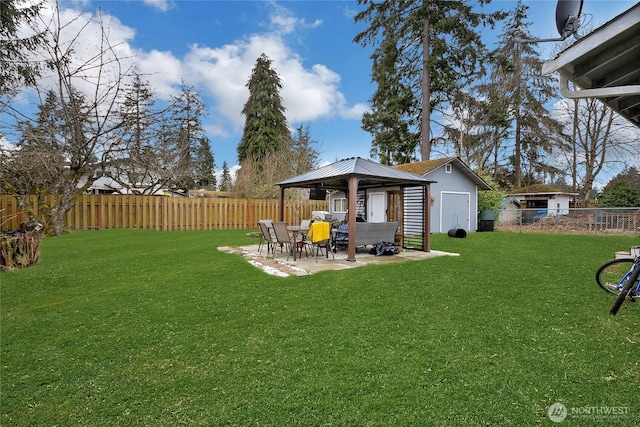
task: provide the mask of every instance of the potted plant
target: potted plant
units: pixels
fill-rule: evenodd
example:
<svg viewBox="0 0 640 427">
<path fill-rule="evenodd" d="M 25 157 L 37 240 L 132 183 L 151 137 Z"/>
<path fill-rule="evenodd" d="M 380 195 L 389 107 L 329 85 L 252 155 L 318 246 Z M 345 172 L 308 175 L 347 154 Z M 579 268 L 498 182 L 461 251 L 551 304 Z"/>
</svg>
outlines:
<svg viewBox="0 0 640 427">
<path fill-rule="evenodd" d="M 478 207 L 480 224 L 479 225 L 479 231 L 493 231 L 493 226 L 499 215 L 502 200 L 504 199 L 504 195 L 501 191 L 495 190 L 483 190 L 478 192 Z M 489 176 L 484 175 L 480 174 L 486 182 L 494 188 L 498 187 Z"/>
</svg>

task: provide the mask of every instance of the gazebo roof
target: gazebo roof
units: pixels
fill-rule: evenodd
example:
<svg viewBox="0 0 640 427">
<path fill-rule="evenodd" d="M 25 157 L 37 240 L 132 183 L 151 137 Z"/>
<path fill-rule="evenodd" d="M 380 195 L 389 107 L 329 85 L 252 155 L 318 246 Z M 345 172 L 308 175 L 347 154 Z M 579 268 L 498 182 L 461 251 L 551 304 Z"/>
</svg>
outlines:
<svg viewBox="0 0 640 427">
<path fill-rule="evenodd" d="M 331 164 L 276 183 L 280 187 L 319 188 L 346 190 L 349 186 L 349 178 L 354 176 L 358 178 L 358 189 L 372 188 L 391 185 L 412 186 L 423 186 L 434 182 L 413 173 L 401 170 L 366 159 L 356 157 L 341 160 Z"/>
</svg>

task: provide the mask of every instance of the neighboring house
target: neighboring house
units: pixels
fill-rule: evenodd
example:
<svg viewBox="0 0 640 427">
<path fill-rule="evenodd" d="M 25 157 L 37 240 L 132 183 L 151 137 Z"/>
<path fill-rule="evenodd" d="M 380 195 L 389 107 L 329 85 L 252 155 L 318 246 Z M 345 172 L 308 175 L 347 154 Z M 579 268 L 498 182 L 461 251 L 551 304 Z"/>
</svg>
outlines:
<svg viewBox="0 0 640 427">
<path fill-rule="evenodd" d="M 430 229 L 432 233 L 446 233 L 452 229 L 459 228 L 469 231 L 476 231 L 478 227 L 478 191 L 492 189 L 486 182 L 458 157 L 445 158 L 398 165 L 396 168 L 422 176 L 434 182 L 430 186 L 430 193 L 432 200 Z"/>
<path fill-rule="evenodd" d="M 513 197 L 508 197 L 502 201 L 500 207 L 501 211 L 499 215 L 499 225 L 520 225 L 520 215 L 522 206 L 520 202 L 517 198 Z"/>
<path fill-rule="evenodd" d="M 575 198 L 577 193 L 564 192 L 554 187 L 546 185 L 539 184 L 519 189 L 509 194 L 509 197 L 515 199 L 520 203 L 522 210 L 522 222 L 526 224 L 531 222 L 535 219 L 545 216 L 565 215 L 569 213 L 570 204 Z"/>
<path fill-rule="evenodd" d="M 185 197 L 189 196 L 184 191 L 167 188 L 162 188 L 158 187 L 149 193 L 149 186 L 142 183 L 134 183 L 126 187 L 121 184 L 128 179 L 122 173 L 122 177 L 119 181 L 114 178 L 115 174 L 119 173 L 117 169 L 112 167 L 108 167 L 103 171 L 97 171 L 94 181 L 85 192 L 88 194 L 111 194 L 115 195 L 120 194 L 124 195 L 139 194 L 157 195 L 175 197 Z M 85 181 L 79 184 L 84 184 Z"/>
</svg>

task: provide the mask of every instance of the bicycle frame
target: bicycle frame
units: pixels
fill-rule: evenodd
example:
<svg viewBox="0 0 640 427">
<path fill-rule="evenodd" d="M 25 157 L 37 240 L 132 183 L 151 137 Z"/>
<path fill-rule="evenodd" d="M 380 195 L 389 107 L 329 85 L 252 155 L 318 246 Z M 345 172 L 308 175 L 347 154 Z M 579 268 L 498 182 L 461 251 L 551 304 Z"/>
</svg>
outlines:
<svg viewBox="0 0 640 427">
<path fill-rule="evenodd" d="M 610 314 L 615 315 L 622 306 L 626 307 L 629 302 L 634 302 L 639 295 L 640 289 L 640 255 L 634 259 L 631 267 L 624 277 L 619 283 L 621 286 L 620 290 L 615 302 L 610 310 Z"/>
<path fill-rule="evenodd" d="M 621 291 L 628 278 L 631 276 L 635 269 L 640 268 L 640 257 L 637 257 L 634 261 L 634 262 L 631 268 L 620 280 L 617 284 L 616 287 L 619 291 Z M 634 294 L 636 294 L 637 293 L 640 286 L 640 282 L 639 282 L 636 287 Z"/>
<path fill-rule="evenodd" d="M 607 292 L 616 295 L 616 299 L 610 311 L 611 315 L 615 315 L 621 307 L 640 298 L 640 255 L 633 258 L 618 258 L 608 261 L 601 265 L 596 274 L 596 280 L 599 286 Z"/>
</svg>

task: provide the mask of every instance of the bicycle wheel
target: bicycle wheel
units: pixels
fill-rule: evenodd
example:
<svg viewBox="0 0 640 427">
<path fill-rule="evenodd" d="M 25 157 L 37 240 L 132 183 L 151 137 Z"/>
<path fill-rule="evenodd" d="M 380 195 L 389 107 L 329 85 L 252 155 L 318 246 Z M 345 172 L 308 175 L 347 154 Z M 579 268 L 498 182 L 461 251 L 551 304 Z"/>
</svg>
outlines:
<svg viewBox="0 0 640 427">
<path fill-rule="evenodd" d="M 634 260 L 631 258 L 620 258 L 611 260 L 603 264 L 596 272 L 596 280 L 599 286 L 605 291 L 615 295 L 619 294 L 620 289 L 617 287 L 618 283 L 631 268 L 633 265 Z"/>
<path fill-rule="evenodd" d="M 629 277 L 625 283 L 622 290 L 610 310 L 610 315 L 615 315 L 618 311 L 628 296 L 633 296 L 629 294 L 635 292 L 639 276 L 640 276 L 640 268 L 637 268 Z"/>
</svg>

